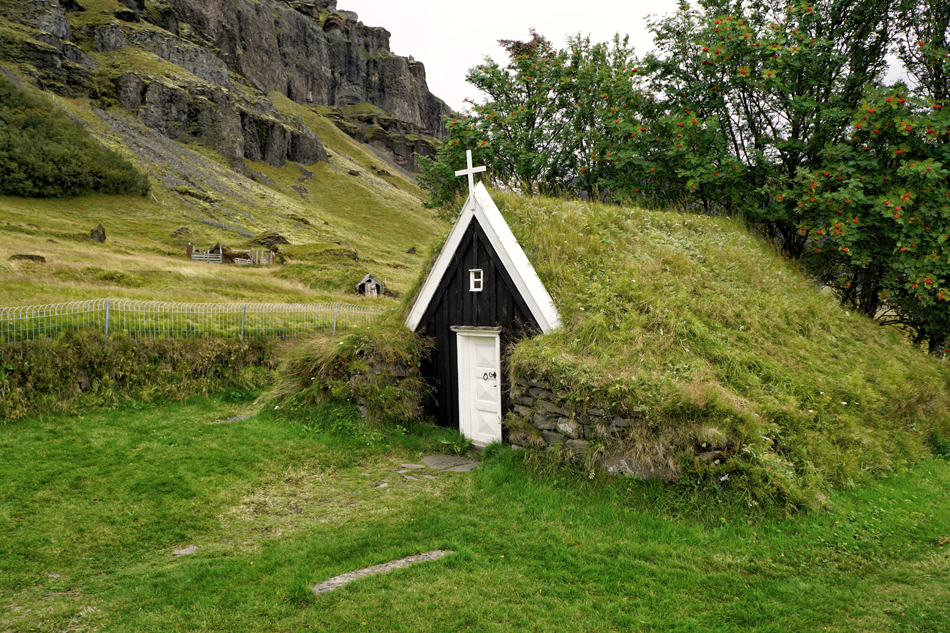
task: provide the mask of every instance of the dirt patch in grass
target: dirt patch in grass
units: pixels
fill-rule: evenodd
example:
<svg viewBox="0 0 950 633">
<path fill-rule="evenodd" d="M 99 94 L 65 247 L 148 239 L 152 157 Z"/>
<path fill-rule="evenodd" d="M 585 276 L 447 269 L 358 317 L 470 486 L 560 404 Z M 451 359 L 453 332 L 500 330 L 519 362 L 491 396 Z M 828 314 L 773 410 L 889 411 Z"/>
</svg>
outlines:
<svg viewBox="0 0 950 633">
<path fill-rule="evenodd" d="M 309 529 L 314 525 L 331 523 L 341 528 L 354 521 L 396 515 L 419 503 L 431 504 L 447 493 L 464 474 L 432 472 L 433 478 L 408 478 L 399 472 L 401 459 L 387 458 L 343 471 L 324 468 L 316 464 L 309 467 L 287 469 L 282 477 L 245 494 L 238 503 L 222 516 L 226 531 L 232 532 L 238 540 L 240 547 L 248 551 L 256 549 L 263 541 Z"/>
</svg>

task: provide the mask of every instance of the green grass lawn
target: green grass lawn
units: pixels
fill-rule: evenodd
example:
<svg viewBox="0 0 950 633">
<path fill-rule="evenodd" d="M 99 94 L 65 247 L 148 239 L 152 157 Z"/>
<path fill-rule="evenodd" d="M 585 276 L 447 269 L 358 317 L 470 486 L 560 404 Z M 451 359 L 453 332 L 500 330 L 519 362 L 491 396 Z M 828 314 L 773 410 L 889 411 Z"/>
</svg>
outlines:
<svg viewBox="0 0 950 633">
<path fill-rule="evenodd" d="M 936 459 L 864 488 L 831 494 L 832 510 L 786 518 L 746 506 L 736 495 L 674 491 L 665 486 L 556 472 L 542 477 L 507 449 L 493 451 L 477 471 L 409 482 L 391 469 L 442 449 L 447 433 L 422 427 L 385 431 L 362 428 L 346 411 L 268 412 L 245 420 L 215 423 L 259 411 L 252 394 L 234 393 L 159 407 L 25 420 L 0 427 L 0 631 L 849 631 L 950 631 L 950 464 Z M 307 588 L 334 575 L 434 549 L 453 549 L 456 555 L 359 581 L 317 598 Z M 171 551 L 196 544 L 197 553 L 174 558 Z"/>
</svg>

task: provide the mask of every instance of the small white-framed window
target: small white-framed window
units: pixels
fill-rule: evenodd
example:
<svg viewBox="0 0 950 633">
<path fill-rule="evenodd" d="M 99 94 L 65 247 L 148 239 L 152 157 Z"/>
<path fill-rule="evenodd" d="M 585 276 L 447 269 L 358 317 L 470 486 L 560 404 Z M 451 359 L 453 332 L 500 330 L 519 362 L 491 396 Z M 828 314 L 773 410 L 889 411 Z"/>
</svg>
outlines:
<svg viewBox="0 0 950 633">
<path fill-rule="evenodd" d="M 483 269 L 469 269 L 470 277 L 470 292 L 481 292 L 483 288 Z"/>
</svg>

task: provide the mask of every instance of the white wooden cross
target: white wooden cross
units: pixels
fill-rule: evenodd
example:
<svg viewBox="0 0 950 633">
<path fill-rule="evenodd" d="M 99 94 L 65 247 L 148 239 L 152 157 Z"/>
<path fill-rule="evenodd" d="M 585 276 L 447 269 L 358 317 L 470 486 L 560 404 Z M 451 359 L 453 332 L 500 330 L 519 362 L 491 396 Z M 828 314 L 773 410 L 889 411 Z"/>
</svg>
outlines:
<svg viewBox="0 0 950 633">
<path fill-rule="evenodd" d="M 456 176 L 468 175 L 469 195 L 472 195 L 474 188 L 474 174 L 477 173 L 486 171 L 486 166 L 473 167 L 472 154 L 471 150 L 466 150 L 467 169 L 455 171 Z"/>
</svg>

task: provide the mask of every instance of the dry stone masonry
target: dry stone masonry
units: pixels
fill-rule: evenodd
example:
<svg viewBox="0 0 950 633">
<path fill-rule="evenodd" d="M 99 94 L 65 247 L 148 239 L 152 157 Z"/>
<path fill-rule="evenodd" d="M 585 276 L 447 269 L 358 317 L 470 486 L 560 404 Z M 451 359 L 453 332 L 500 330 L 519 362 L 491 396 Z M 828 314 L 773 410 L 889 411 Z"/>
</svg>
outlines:
<svg viewBox="0 0 950 633">
<path fill-rule="evenodd" d="M 568 393 L 556 389 L 544 380 L 524 379 L 512 379 L 510 394 L 513 410 L 505 423 L 509 430 L 508 440 L 517 448 L 535 446 L 555 449 L 562 447 L 579 459 L 585 459 L 593 448 L 597 448 L 602 456 L 596 462 L 608 473 L 626 475 L 641 478 L 675 479 L 676 473 L 663 452 L 656 449 L 631 451 L 624 441 L 631 436 L 631 432 L 644 427 L 647 423 L 639 418 L 627 418 L 613 415 L 601 408 L 571 402 Z"/>
</svg>

